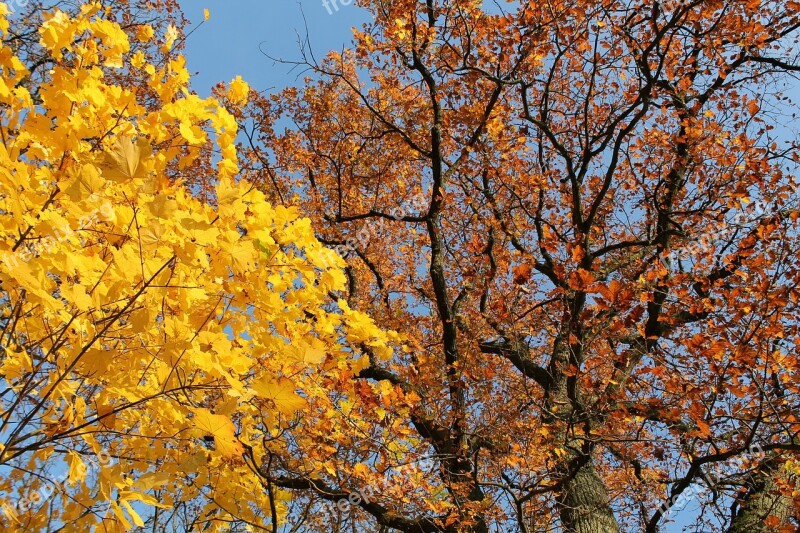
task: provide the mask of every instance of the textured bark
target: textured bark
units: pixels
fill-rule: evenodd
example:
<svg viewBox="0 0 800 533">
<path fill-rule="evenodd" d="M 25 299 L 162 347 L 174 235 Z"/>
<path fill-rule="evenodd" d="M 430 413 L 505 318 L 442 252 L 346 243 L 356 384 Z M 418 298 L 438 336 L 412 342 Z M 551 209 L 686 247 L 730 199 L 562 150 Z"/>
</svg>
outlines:
<svg viewBox="0 0 800 533">
<path fill-rule="evenodd" d="M 619 528 L 610 506 L 607 491 L 602 481 L 595 470 L 593 463 L 589 461 L 582 466 L 574 476 L 567 482 L 559 500 L 561 520 L 565 531 L 571 533 L 617 533 Z"/>
<path fill-rule="evenodd" d="M 764 522 L 772 515 L 779 520 L 779 526 L 786 526 L 792 515 L 794 508 L 792 499 L 779 492 L 777 485 L 771 473 L 760 473 L 754 477 L 750 484 L 749 490 L 735 516 L 727 533 L 770 533 L 778 530 L 774 527 L 769 526 Z"/>
<path fill-rule="evenodd" d="M 561 468 L 560 476 L 564 483 L 557 497 L 560 518 L 565 532 L 570 533 L 618 533 L 619 527 L 610 505 L 607 490 L 592 461 L 593 446 L 587 440 L 575 435 L 568 437 L 566 432 L 562 436 L 566 441 L 566 449 L 571 450 Z M 568 317 L 563 326 L 565 333 L 559 336 L 554 343 L 552 362 L 548 371 L 552 378 L 548 392 L 548 411 L 555 414 L 568 427 L 575 418 L 586 418 L 584 393 L 579 386 L 574 376 L 565 374 L 562 370 L 572 366 L 579 366 L 583 362 L 580 342 L 569 344 L 563 340 L 572 337 L 582 339 L 582 333 Z M 571 301 L 571 316 L 578 316 L 585 300 L 581 297 Z"/>
</svg>

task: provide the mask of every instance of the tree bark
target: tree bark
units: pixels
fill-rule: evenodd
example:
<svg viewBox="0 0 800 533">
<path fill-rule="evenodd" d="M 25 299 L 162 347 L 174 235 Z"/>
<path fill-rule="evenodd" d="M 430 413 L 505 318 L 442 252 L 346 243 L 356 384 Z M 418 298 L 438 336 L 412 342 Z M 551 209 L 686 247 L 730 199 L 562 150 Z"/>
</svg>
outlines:
<svg viewBox="0 0 800 533">
<path fill-rule="evenodd" d="M 559 475 L 564 482 L 557 496 L 559 514 L 565 533 L 619 533 L 619 527 L 611 507 L 605 484 L 596 470 L 592 458 L 593 446 L 578 435 L 564 436 L 568 453 Z M 573 337 L 580 339 L 583 333 L 568 319 L 564 326 L 565 332 L 555 340 L 549 374 L 552 378 L 547 396 L 548 411 L 555 414 L 566 426 L 573 426 L 568 432 L 575 429 L 574 420 L 586 417 L 583 394 L 574 376 L 565 374 L 562 370 L 573 366 L 578 367 L 583 363 L 580 342 L 570 345 L 564 340 Z M 584 300 L 582 295 L 577 301 L 571 303 L 572 316 L 579 316 Z"/>
<path fill-rule="evenodd" d="M 619 533 L 619 528 L 609 503 L 609 497 L 603 482 L 597 473 L 593 463 L 589 460 L 581 466 L 575 475 L 565 483 L 564 489 L 559 497 L 560 517 L 565 532 L 572 533 Z"/>
<path fill-rule="evenodd" d="M 778 530 L 774 527 L 770 527 L 765 521 L 772 515 L 778 519 L 778 526 L 786 526 L 794 511 L 793 500 L 779 491 L 773 472 L 760 471 L 751 478 L 748 491 L 742 503 L 732 521 L 727 533 L 771 533 Z"/>
</svg>

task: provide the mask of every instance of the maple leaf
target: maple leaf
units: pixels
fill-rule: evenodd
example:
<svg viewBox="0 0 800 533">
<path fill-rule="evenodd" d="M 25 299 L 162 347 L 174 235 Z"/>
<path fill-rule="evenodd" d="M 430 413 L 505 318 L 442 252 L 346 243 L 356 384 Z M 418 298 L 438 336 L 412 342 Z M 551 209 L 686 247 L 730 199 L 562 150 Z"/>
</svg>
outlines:
<svg viewBox="0 0 800 533">
<path fill-rule="evenodd" d="M 116 136 L 115 142 L 111 149 L 105 152 L 105 159 L 102 168 L 104 176 L 109 179 L 116 180 L 129 180 L 144 178 L 144 169 L 141 165 L 141 161 L 143 156 L 147 151 L 142 149 L 148 145 L 145 141 L 140 141 L 136 143 L 128 136 Z"/>
<path fill-rule="evenodd" d="M 243 105 L 247 103 L 250 87 L 240 76 L 238 76 L 231 81 L 227 96 L 230 101 L 236 105 Z"/>
<path fill-rule="evenodd" d="M 569 286 L 574 289 L 581 290 L 585 290 L 595 282 L 595 279 L 591 273 L 584 269 L 580 268 L 570 274 L 569 279 Z"/>
<path fill-rule="evenodd" d="M 236 429 L 234 425 L 227 416 L 213 414 L 208 409 L 202 408 L 193 409 L 194 416 L 192 420 L 195 427 L 203 433 L 204 438 L 210 437 L 213 441 L 215 450 L 225 457 L 232 457 L 241 455 L 243 451 L 241 444 L 235 435 Z"/>
<path fill-rule="evenodd" d="M 80 455 L 74 452 L 70 451 L 67 456 L 69 479 L 71 483 L 80 483 L 86 476 L 87 468 Z"/>
<path fill-rule="evenodd" d="M 302 409 L 307 405 L 307 401 L 296 393 L 296 387 L 289 379 L 283 378 L 274 378 L 266 376 L 253 382 L 251 385 L 252 390 L 260 397 L 264 399 L 269 400 L 273 403 L 277 411 L 286 416 L 294 416 L 297 411 Z"/>
<path fill-rule="evenodd" d="M 177 28 L 173 25 L 169 25 L 165 34 L 164 50 L 167 51 L 171 50 L 174 45 L 175 41 L 178 39 L 179 35 Z"/>
</svg>

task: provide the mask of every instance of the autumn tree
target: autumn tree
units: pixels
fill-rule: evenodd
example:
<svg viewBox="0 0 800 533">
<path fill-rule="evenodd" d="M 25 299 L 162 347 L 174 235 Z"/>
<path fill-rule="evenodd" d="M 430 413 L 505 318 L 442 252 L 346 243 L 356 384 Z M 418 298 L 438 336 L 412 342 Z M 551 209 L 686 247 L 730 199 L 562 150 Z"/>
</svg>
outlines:
<svg viewBox="0 0 800 533">
<path fill-rule="evenodd" d="M 237 531 L 278 525 L 287 512 L 286 495 L 258 470 L 262 461 L 286 460 L 297 443 L 346 420 L 328 393 L 366 368 L 370 360 L 385 361 L 391 356 L 390 337 L 336 295 L 346 287 L 342 258 L 315 239 L 309 219 L 300 218 L 295 208 L 271 205 L 253 185 L 238 176 L 235 117 L 226 109 L 244 104 L 250 90 L 240 78 L 228 84 L 223 101 L 191 92 L 184 59 L 176 53 L 181 15 L 170 2 L 94 2 L 53 8 L 34 3 L 28 19 L 10 18 L 7 5 L 0 4 L 0 392 L 0 526 L 5 531 L 124 531 L 146 526 L 153 530 Z M 318 414 L 301 419 L 305 408 Z"/>
<path fill-rule="evenodd" d="M 401 335 L 408 347 L 385 362 L 374 356 L 345 396 L 350 420 L 296 449 L 306 461 L 261 461 L 258 471 L 274 485 L 294 491 L 288 527 L 308 531 L 395 531 L 414 532 L 559 531 L 589 533 L 662 530 L 679 512 L 671 502 L 694 500 L 697 527 L 715 531 L 795 531 L 798 526 L 799 375 L 798 336 L 800 266 L 796 177 L 798 155 L 790 84 L 799 69 L 800 2 L 759 0 L 625 0 L 484 3 L 474 0 L 361 0 L 373 20 L 355 33 L 352 47 L 317 61 L 307 48 L 299 64 L 308 70 L 303 85 L 275 95 L 253 94 L 247 110 L 235 112 L 245 135 L 243 170 L 273 201 L 297 205 L 312 217 L 319 239 L 347 254 L 347 302 Z M 357 487 L 368 487 L 374 496 L 345 507 L 336 503 Z"/>
</svg>

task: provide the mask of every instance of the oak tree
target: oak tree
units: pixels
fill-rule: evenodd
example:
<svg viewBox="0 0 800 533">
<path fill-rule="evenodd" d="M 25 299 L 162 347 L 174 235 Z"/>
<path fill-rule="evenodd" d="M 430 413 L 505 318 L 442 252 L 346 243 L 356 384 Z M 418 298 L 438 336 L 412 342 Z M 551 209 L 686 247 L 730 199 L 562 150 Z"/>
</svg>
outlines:
<svg viewBox="0 0 800 533">
<path fill-rule="evenodd" d="M 406 346 L 386 362 L 373 357 L 346 399 L 354 406 L 349 424 L 316 437 L 332 468 L 312 475 L 292 461 L 260 463 L 260 472 L 276 485 L 294 491 L 289 524 L 306 531 L 562 531 L 586 533 L 660 530 L 691 500 L 697 527 L 717 531 L 795 531 L 798 526 L 799 379 L 798 336 L 800 265 L 796 171 L 798 156 L 790 82 L 799 70 L 800 2 L 759 0 L 567 0 L 484 3 L 474 0 L 361 0 L 373 20 L 355 32 L 352 47 L 317 60 L 307 47 L 299 63 L 308 73 L 301 86 L 272 95 L 253 94 L 247 109 L 235 112 L 244 133 L 242 171 L 274 201 L 297 205 L 312 217 L 319 239 L 347 254 L 347 302 L 401 336 Z M 335 503 L 357 487 L 370 487 L 372 497 L 338 508 Z"/>
</svg>

